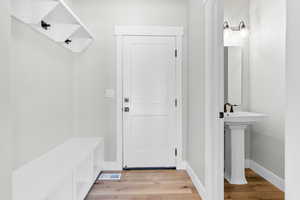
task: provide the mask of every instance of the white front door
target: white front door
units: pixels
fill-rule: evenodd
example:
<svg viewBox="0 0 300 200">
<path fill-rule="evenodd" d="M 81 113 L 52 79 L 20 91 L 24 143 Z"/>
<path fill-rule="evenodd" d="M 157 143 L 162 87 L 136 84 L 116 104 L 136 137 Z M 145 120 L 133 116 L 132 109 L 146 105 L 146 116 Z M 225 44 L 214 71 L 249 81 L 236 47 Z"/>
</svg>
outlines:
<svg viewBox="0 0 300 200">
<path fill-rule="evenodd" d="M 128 36 L 124 38 L 123 49 L 123 115 L 124 155 L 123 166 L 126 168 L 145 168 L 176 167 L 176 136 L 177 138 L 176 114 L 176 37 L 138 36 Z"/>
</svg>

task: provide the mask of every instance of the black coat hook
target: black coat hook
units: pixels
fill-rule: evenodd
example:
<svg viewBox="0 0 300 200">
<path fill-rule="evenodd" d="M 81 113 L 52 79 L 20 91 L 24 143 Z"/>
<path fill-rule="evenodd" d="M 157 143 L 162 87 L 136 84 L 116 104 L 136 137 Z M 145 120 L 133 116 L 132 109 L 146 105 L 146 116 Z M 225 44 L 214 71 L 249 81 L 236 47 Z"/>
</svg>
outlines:
<svg viewBox="0 0 300 200">
<path fill-rule="evenodd" d="M 73 41 L 69 39 L 65 40 L 66 45 L 67 44 L 69 44 Z"/>
<path fill-rule="evenodd" d="M 46 23 L 45 21 L 41 21 L 41 27 L 46 30 L 48 30 L 49 27 L 51 27 L 51 24 Z"/>
</svg>

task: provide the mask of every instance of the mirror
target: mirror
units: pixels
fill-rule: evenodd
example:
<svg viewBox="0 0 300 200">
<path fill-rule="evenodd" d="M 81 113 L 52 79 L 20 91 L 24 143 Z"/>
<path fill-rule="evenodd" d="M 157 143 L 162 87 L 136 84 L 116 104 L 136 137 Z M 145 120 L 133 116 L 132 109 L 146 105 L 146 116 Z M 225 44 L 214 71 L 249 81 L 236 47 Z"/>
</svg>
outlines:
<svg viewBox="0 0 300 200">
<path fill-rule="evenodd" d="M 224 77 L 225 83 L 225 89 L 224 93 L 225 99 L 224 98 L 225 103 L 229 103 L 234 105 L 241 105 L 242 103 L 242 48 L 240 47 L 235 47 L 231 46 L 229 47 L 225 47 L 224 52 L 224 71 L 225 79 Z"/>
</svg>

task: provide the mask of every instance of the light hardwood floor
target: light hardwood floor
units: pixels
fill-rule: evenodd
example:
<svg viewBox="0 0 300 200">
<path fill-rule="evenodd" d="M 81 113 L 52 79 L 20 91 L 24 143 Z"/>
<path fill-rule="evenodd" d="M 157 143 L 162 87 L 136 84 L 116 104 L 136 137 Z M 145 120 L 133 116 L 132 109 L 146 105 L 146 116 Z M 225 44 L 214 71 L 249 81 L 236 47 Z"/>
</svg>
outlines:
<svg viewBox="0 0 300 200">
<path fill-rule="evenodd" d="M 191 180 L 185 171 L 165 170 L 161 170 L 159 171 L 123 171 L 121 176 L 123 176 L 121 181 L 110 181 L 100 182 L 96 183 L 90 192 L 86 200 L 201 200 L 197 193 L 195 188 L 191 181 Z"/>
<path fill-rule="evenodd" d="M 165 170 L 155 171 L 122 171 L 123 176 L 121 181 L 113 181 L 97 182 L 90 192 L 86 200 L 201 200 L 197 193 L 197 192 L 189 177 L 185 171 Z M 247 169 L 246 172 L 248 183 L 247 185 L 232 185 L 225 181 L 225 200 L 284 200 L 284 193 L 279 190 L 274 186 L 256 174 L 251 170 Z"/>
<path fill-rule="evenodd" d="M 261 177 L 251 170 L 250 169 L 246 169 L 246 176 L 248 183 L 247 185 L 232 185 L 225 181 L 225 200 L 284 200 L 284 193 L 282 192 L 270 183 Z"/>
</svg>

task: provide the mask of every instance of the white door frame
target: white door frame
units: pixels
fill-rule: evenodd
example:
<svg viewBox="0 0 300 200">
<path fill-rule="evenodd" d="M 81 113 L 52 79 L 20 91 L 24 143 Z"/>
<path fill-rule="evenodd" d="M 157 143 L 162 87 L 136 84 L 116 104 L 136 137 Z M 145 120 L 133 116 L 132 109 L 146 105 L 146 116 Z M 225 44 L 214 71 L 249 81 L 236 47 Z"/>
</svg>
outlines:
<svg viewBox="0 0 300 200">
<path fill-rule="evenodd" d="M 177 116 L 177 149 L 178 151 L 176 165 L 177 169 L 181 169 L 184 168 L 183 155 L 183 147 L 182 143 L 183 139 L 182 128 L 182 55 L 182 40 L 184 33 L 183 27 L 154 26 L 115 26 L 115 34 L 117 38 L 117 81 L 116 98 L 117 132 L 117 161 L 115 169 L 123 169 L 123 104 L 123 63 L 122 59 L 123 55 L 123 41 L 124 37 L 129 36 L 171 36 L 176 38 L 177 57 L 176 62 L 176 86 L 178 103 Z"/>
<path fill-rule="evenodd" d="M 224 98 L 224 52 L 223 31 L 224 11 L 223 0 L 204 0 L 205 20 L 205 180 L 207 196 L 207 200 L 224 200 L 224 121 L 218 117 L 219 112 L 223 112 Z"/>
</svg>

